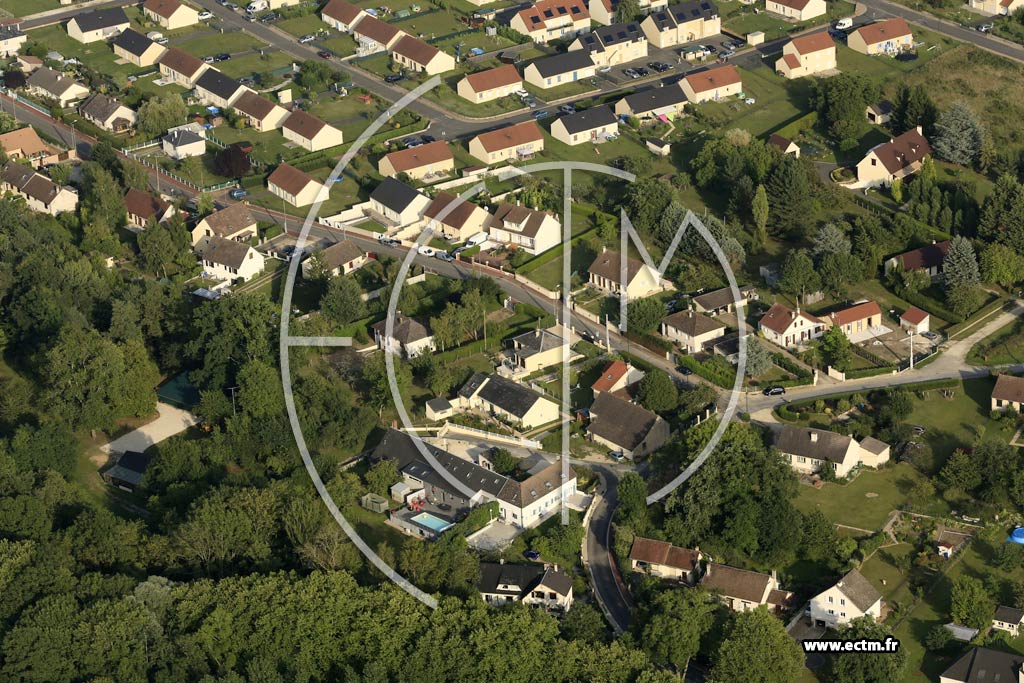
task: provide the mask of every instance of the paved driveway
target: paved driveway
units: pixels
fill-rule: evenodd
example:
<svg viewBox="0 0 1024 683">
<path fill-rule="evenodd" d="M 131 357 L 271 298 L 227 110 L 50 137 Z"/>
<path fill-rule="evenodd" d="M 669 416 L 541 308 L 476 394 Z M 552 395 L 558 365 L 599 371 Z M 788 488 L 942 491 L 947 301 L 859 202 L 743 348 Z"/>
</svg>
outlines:
<svg viewBox="0 0 1024 683">
<path fill-rule="evenodd" d="M 157 409 L 159 414 L 156 419 L 116 439 L 101 447 L 106 453 L 123 453 L 129 451 L 143 452 L 151 446 L 184 431 L 198 422 L 197 418 L 193 414 L 165 403 L 157 403 Z"/>
</svg>

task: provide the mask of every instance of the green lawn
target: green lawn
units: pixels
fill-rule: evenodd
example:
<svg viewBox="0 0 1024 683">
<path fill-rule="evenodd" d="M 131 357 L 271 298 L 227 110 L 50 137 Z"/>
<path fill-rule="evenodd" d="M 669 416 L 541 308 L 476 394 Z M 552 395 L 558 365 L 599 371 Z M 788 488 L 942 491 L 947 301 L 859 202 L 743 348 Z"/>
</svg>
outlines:
<svg viewBox="0 0 1024 683">
<path fill-rule="evenodd" d="M 345 141 L 354 140 L 388 107 L 375 97 L 369 105 L 352 94 L 345 97 L 335 97 L 328 99 L 320 99 L 310 106 L 309 112 L 314 115 L 340 128 L 343 132 Z"/>
<path fill-rule="evenodd" d="M 217 67 L 224 73 L 233 78 L 250 77 L 259 74 L 263 74 L 286 67 L 292 63 L 290 55 L 275 51 L 267 51 L 263 56 L 256 54 L 250 54 L 240 57 L 233 58 L 222 63 Z"/>
<path fill-rule="evenodd" d="M 456 45 L 462 42 L 461 55 L 466 56 L 472 48 L 479 48 L 488 53 L 507 48 L 516 44 L 515 42 L 498 35 L 488 36 L 482 29 L 469 34 L 432 41 L 433 46 L 452 55 L 456 54 Z"/>
<path fill-rule="evenodd" d="M 810 80 L 806 79 L 788 81 L 767 68 L 760 68 L 752 70 L 740 68 L 744 90 L 743 97 L 756 99 L 754 104 L 746 104 L 743 98 L 730 98 L 721 102 L 710 102 L 698 105 L 710 113 L 724 116 L 727 121 L 726 127 L 745 129 L 757 136 L 773 131 L 792 120 L 804 115 L 809 109 Z"/>
<path fill-rule="evenodd" d="M 221 126 L 213 131 L 213 136 L 227 144 L 242 141 L 248 141 L 253 143 L 254 149 L 252 156 L 259 162 L 267 164 L 275 164 L 279 162 L 306 153 L 302 148 L 286 146 L 286 141 L 279 130 L 259 132 L 249 128 L 237 129 L 227 126 Z"/>
<path fill-rule="evenodd" d="M 350 34 L 343 34 L 321 41 L 317 41 L 319 45 L 333 53 L 336 57 L 345 57 L 356 53 L 356 43 Z"/>
<path fill-rule="evenodd" d="M 936 456 L 936 462 L 940 464 L 958 447 L 971 447 L 978 439 L 987 440 L 992 439 L 1008 442 L 1012 434 L 1003 430 L 1002 425 L 990 419 L 990 399 L 994 378 L 964 380 L 962 389 L 956 389 L 953 399 L 945 399 L 939 390 L 931 390 L 926 399 L 916 398 L 914 410 L 906 421 L 911 424 L 924 426 L 927 431 L 923 438 L 929 444 Z"/>
<path fill-rule="evenodd" d="M 119 88 L 127 85 L 129 76 L 154 71 L 154 67 L 138 67 L 129 63 L 119 64 L 119 59 L 104 41 L 87 44 L 80 43 L 67 35 L 63 25 L 54 25 L 28 32 L 29 42 L 38 42 L 50 50 L 55 50 L 67 58 L 75 58 L 101 73 L 111 78 Z"/>
<path fill-rule="evenodd" d="M 406 32 L 429 42 L 442 37 L 465 30 L 467 26 L 459 21 L 454 14 L 443 11 L 434 11 L 415 14 L 407 18 L 398 20 L 390 18 L 388 22 Z M 419 3 L 424 7 L 430 8 L 429 3 Z M 391 5 L 392 9 L 397 10 L 397 6 Z"/>
<path fill-rule="evenodd" d="M 5 16 L 14 17 L 26 17 L 38 13 L 58 8 L 61 6 L 59 0 L 0 0 L 0 10 Z"/>
<path fill-rule="evenodd" d="M 995 365 L 1010 364 L 1024 362 L 1024 322 L 1016 320 L 998 330 L 990 336 L 975 345 L 971 350 L 968 356 L 968 362 L 975 364 Z"/>
<path fill-rule="evenodd" d="M 174 46 L 200 58 L 224 52 L 233 54 L 263 48 L 266 44 L 247 33 L 238 31 L 221 34 L 199 36 L 180 42 L 176 42 Z"/>
<path fill-rule="evenodd" d="M 547 262 L 526 275 L 532 281 L 550 290 L 560 289 L 562 282 L 563 257 L 560 257 Z M 596 257 L 595 253 L 582 243 L 578 243 L 571 249 L 570 272 L 584 273 Z"/>
<path fill-rule="evenodd" d="M 315 34 L 320 31 L 331 31 L 330 27 L 326 24 L 315 14 L 309 14 L 307 15 L 279 21 L 274 24 L 275 27 L 292 35 L 297 38 L 309 34 Z"/>
<path fill-rule="evenodd" d="M 892 564 L 892 559 L 913 554 L 914 546 L 907 543 L 900 544 L 883 548 L 878 551 L 858 569 L 869 580 L 882 595 L 887 604 L 901 603 L 910 600 L 912 596 L 906 573 Z"/>
<path fill-rule="evenodd" d="M 853 16 L 854 4 L 845 0 L 837 0 L 828 3 L 827 15 L 800 22 L 790 22 L 780 16 L 766 12 L 762 7 L 759 13 L 755 14 L 753 5 L 745 5 L 735 0 L 729 0 L 718 4 L 722 19 L 723 27 L 743 35 L 756 31 L 765 32 L 765 39 L 769 41 L 816 26 L 829 24 L 840 18 Z"/>
</svg>

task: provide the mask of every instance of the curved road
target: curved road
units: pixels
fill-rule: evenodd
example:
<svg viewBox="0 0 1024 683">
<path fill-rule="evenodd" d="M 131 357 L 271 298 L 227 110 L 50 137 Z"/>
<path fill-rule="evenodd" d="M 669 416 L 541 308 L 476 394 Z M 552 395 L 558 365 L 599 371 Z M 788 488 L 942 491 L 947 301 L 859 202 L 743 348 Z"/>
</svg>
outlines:
<svg viewBox="0 0 1024 683">
<path fill-rule="evenodd" d="M 611 526 L 614 512 L 618 504 L 616 488 L 618 481 L 618 472 L 612 467 L 585 463 L 596 472 L 602 483 L 602 495 L 597 501 L 588 526 L 585 542 L 587 549 L 587 566 L 591 579 L 591 584 L 602 610 L 608 619 L 616 636 L 628 630 L 631 619 L 631 607 L 619 582 L 618 573 L 610 545 Z"/>
</svg>

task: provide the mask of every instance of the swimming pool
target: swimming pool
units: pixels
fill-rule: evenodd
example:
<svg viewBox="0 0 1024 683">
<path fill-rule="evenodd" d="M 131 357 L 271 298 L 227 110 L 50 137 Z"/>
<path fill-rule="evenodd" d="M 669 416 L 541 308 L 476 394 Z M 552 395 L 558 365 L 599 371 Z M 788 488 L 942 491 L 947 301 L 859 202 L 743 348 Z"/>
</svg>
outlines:
<svg viewBox="0 0 1024 683">
<path fill-rule="evenodd" d="M 428 528 L 438 534 L 453 526 L 453 523 L 447 521 L 426 512 L 422 512 L 410 518 L 410 520 Z"/>
</svg>

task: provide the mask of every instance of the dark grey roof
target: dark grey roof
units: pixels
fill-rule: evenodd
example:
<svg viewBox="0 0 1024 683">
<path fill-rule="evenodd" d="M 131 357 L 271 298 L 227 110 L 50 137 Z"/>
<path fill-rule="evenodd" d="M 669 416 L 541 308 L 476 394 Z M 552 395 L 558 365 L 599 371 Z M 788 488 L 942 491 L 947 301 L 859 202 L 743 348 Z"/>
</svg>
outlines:
<svg viewBox="0 0 1024 683">
<path fill-rule="evenodd" d="M 837 583 L 836 587 L 862 611 L 865 611 L 883 597 L 875 588 L 857 569 L 853 569 Z"/>
<path fill-rule="evenodd" d="M 1019 625 L 1024 619 L 1024 610 L 1002 605 L 1000 605 L 996 610 L 994 616 L 994 620 Z"/>
<path fill-rule="evenodd" d="M 624 98 L 631 112 L 639 114 L 687 102 L 686 95 L 678 85 L 651 88 L 634 93 Z"/>
<path fill-rule="evenodd" d="M 559 119 L 567 132 L 571 135 L 592 130 L 601 127 L 617 123 L 617 118 L 611 108 L 607 104 L 564 116 Z"/>
<path fill-rule="evenodd" d="M 662 323 L 677 330 L 686 335 L 692 337 L 703 335 L 716 330 L 725 331 L 725 325 L 702 314 L 690 310 L 686 310 L 675 313 L 664 318 Z"/>
<path fill-rule="evenodd" d="M 97 93 L 89 97 L 79 108 L 79 112 L 82 116 L 99 121 L 104 122 L 122 106 L 120 102 L 101 93 Z"/>
<path fill-rule="evenodd" d="M 1017 683 L 1019 675 L 1024 664 L 1024 656 L 980 647 L 976 647 L 962 656 L 942 674 L 942 680 L 949 680 L 964 683 Z"/>
<path fill-rule="evenodd" d="M 519 418 L 523 418 L 541 397 L 524 386 L 493 373 L 477 395 L 483 400 Z"/>
<path fill-rule="evenodd" d="M 678 25 L 698 19 L 710 20 L 718 16 L 719 12 L 717 7 L 714 3 L 706 1 L 693 1 L 670 6 L 668 10 Z"/>
<path fill-rule="evenodd" d="M 429 326 L 412 318 L 398 314 L 395 320 L 392 339 L 403 345 L 426 338 L 431 335 Z M 386 330 L 386 319 L 374 324 L 370 327 L 381 335 L 384 335 Z"/>
<path fill-rule="evenodd" d="M 427 401 L 426 404 L 432 410 L 436 412 L 443 412 L 452 408 L 451 404 L 445 397 L 437 397 Z"/>
<path fill-rule="evenodd" d="M 0 26 L 0 39 L 5 40 L 9 40 L 27 35 L 15 25 L 9 25 Z"/>
<path fill-rule="evenodd" d="M 725 287 L 694 297 L 693 301 L 706 311 L 710 311 L 722 309 L 734 303 L 733 293 L 729 287 Z M 743 286 L 738 288 L 742 296 L 754 289 L 750 286 Z"/>
<path fill-rule="evenodd" d="M 658 420 L 658 415 L 642 407 L 619 398 L 608 392 L 604 391 L 599 394 L 590 408 L 591 420 L 588 431 L 624 449 L 632 451 L 641 444 Z"/>
<path fill-rule="evenodd" d="M 196 133 L 187 129 L 179 129 L 171 132 L 164 136 L 163 140 L 175 147 L 191 144 L 204 139 Z"/>
<path fill-rule="evenodd" d="M 594 66 L 593 61 L 586 50 L 576 50 L 536 60 L 532 64 L 541 76 L 546 78 Z"/>
<path fill-rule="evenodd" d="M 387 177 L 378 185 L 370 195 L 370 199 L 378 202 L 389 209 L 400 213 L 406 209 L 420 194 L 417 190 L 391 177 Z"/>
<path fill-rule="evenodd" d="M 454 489 L 443 475 L 433 470 L 420 452 L 410 435 L 395 429 L 389 429 L 374 451 L 373 461 L 385 459 L 394 460 L 398 470 L 441 489 L 448 491 L 461 498 L 463 493 Z M 431 454 L 445 470 L 472 491 L 483 491 L 496 498 L 508 480 L 505 476 L 486 469 L 429 444 L 424 444 Z"/>
<path fill-rule="evenodd" d="M 138 57 L 144 54 L 155 43 L 144 35 L 132 29 L 126 29 L 117 36 L 112 44 L 121 48 L 129 53 Z"/>
<path fill-rule="evenodd" d="M 352 240 L 348 239 L 344 239 L 331 245 L 322 251 L 321 254 L 327 267 L 332 270 L 363 257 L 367 252 Z"/>
<path fill-rule="evenodd" d="M 237 269 L 242 265 L 250 248 L 247 243 L 237 241 L 224 238 L 217 235 L 209 236 L 202 258 L 207 261 Z"/>
<path fill-rule="evenodd" d="M 836 463 L 842 463 L 849 447 L 852 437 L 825 430 L 784 425 L 776 435 L 775 448 L 784 454 L 814 458 L 818 460 L 825 460 Z"/>
<path fill-rule="evenodd" d="M 239 88 L 243 87 L 238 81 L 227 76 L 215 69 L 209 67 L 200 77 L 195 83 L 195 86 L 213 94 L 218 97 L 227 100 L 231 98 Z"/>
<path fill-rule="evenodd" d="M 73 86 L 76 82 L 74 78 L 60 73 L 47 67 L 39 67 L 29 76 L 26 82 L 30 86 L 37 87 L 49 94 L 58 97 L 63 94 Z"/>
<path fill-rule="evenodd" d="M 116 464 L 104 473 L 107 477 L 128 483 L 135 486 L 139 485 L 147 468 L 152 460 L 152 455 L 133 451 L 128 451 L 121 455 Z"/>
<path fill-rule="evenodd" d="M 540 586 L 553 590 L 564 596 L 568 595 L 572 588 L 572 579 L 561 570 L 556 571 L 551 566 L 534 564 L 506 564 L 487 562 L 480 562 L 481 574 L 477 589 L 483 593 L 504 595 L 523 598 Z M 519 587 L 518 591 L 499 589 L 498 585 L 513 585 Z"/>
<path fill-rule="evenodd" d="M 130 21 L 122 8 L 111 8 L 82 13 L 75 16 L 73 19 L 81 30 L 85 32 L 108 28 L 122 24 L 126 24 Z"/>
<path fill-rule="evenodd" d="M 619 23 L 598 28 L 593 32 L 600 40 L 602 44 L 606 47 L 634 41 L 645 38 L 638 23 L 634 22 L 628 23 Z"/>
<path fill-rule="evenodd" d="M 527 357 L 556 348 L 560 348 L 566 343 L 561 335 L 548 330 L 542 330 L 538 329 L 517 336 L 512 339 L 513 344 L 516 354 L 522 357 Z"/>
<path fill-rule="evenodd" d="M 486 374 L 479 372 L 473 374 L 470 378 L 459 390 L 458 395 L 463 398 L 468 398 L 472 396 L 488 377 Z"/>
</svg>

